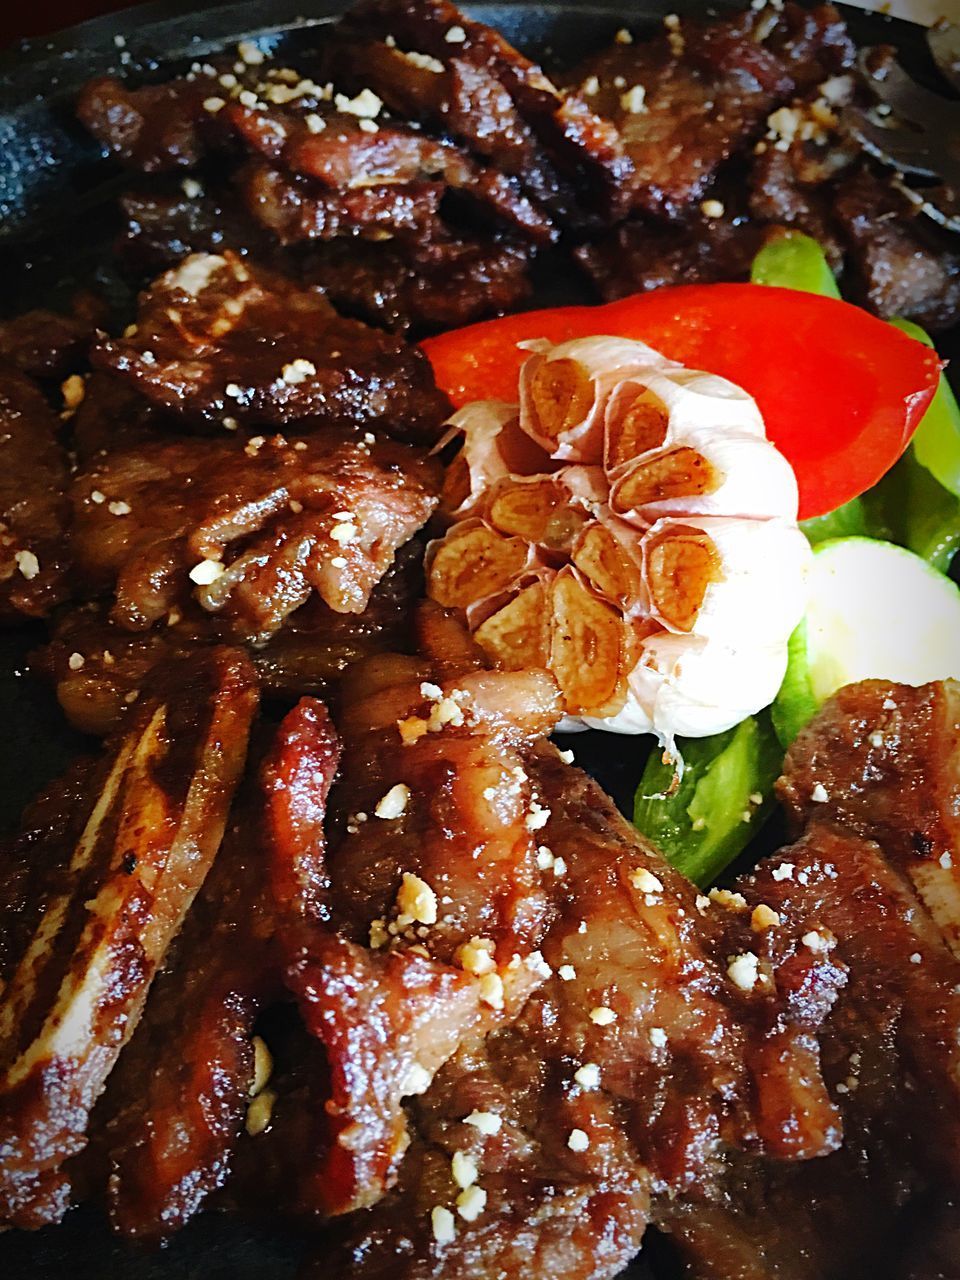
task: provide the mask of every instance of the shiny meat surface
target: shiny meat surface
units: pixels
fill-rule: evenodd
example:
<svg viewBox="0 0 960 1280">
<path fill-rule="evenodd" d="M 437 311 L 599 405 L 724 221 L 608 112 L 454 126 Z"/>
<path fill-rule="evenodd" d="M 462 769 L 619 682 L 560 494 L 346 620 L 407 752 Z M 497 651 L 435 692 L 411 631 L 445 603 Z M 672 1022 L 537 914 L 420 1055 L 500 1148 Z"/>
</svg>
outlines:
<svg viewBox="0 0 960 1280">
<path fill-rule="evenodd" d="M 547 676 L 463 671 L 436 684 L 417 660 L 383 658 L 350 673 L 341 717 L 343 782 L 332 793 L 334 821 L 325 871 L 332 932 L 294 920 L 289 931 L 288 983 L 296 993 L 306 1025 L 323 1041 L 332 1073 L 327 1135 L 314 1187 L 324 1213 L 339 1215 L 372 1205 L 376 1212 L 345 1221 L 335 1274 L 413 1276 L 518 1274 L 526 1266 L 544 1274 L 612 1276 L 634 1255 L 657 1197 L 676 1198 L 714 1183 L 729 1145 L 744 1144 L 780 1158 L 804 1158 L 834 1149 L 840 1139 L 837 1117 L 819 1079 L 814 1031 L 843 978 L 828 956 L 793 957 L 793 976 L 818 997 L 782 999 L 773 983 L 747 995 L 726 974 L 726 923 L 627 826 L 591 780 L 565 765 L 539 737 L 559 713 L 557 694 Z M 424 631 L 452 659 L 449 631 L 435 611 Z M 449 1211 L 455 1230 L 447 1239 L 442 1226 Z"/>
<path fill-rule="evenodd" d="M 301 440 L 270 438 L 172 441 L 109 456 L 76 477 L 72 490 L 74 517 L 72 544 L 78 569 L 89 592 L 113 591 L 112 620 L 129 631 L 143 630 L 196 600 L 204 611 L 228 618 L 237 637 L 265 641 L 315 593 L 336 613 L 361 614 L 398 550 L 422 527 L 437 503 L 439 466 L 414 448 L 387 440 L 369 443 L 322 431 Z"/>
<path fill-rule="evenodd" d="M 67 460 L 59 442 L 57 420 L 38 388 L 25 375 L 0 363 L 0 623 L 46 616 L 53 607 L 67 597 L 65 531 L 68 509 L 64 493 L 67 482 Z"/>
<path fill-rule="evenodd" d="M 81 294 L 74 300 L 73 314 L 63 314 L 46 309 L 35 309 L 0 322 L 0 360 L 8 362 L 27 375 L 38 378 L 62 377 L 84 366 L 88 348 L 100 323 L 105 319 L 104 309 L 99 299 L 92 295 Z"/>
<path fill-rule="evenodd" d="M 128 337 L 105 341 L 93 349 L 93 363 L 125 379 L 154 403 L 193 420 L 212 424 L 331 425 L 358 430 L 380 427 L 401 438 L 434 439 L 445 411 L 445 398 L 434 386 L 432 372 L 423 354 L 398 340 L 336 315 L 322 295 L 243 263 L 231 250 L 223 255 L 194 255 L 157 280 L 141 298 L 137 330 Z"/>
<path fill-rule="evenodd" d="M 262 260 L 270 249 L 261 231 L 244 213 L 232 191 L 215 183 L 201 184 L 186 178 L 183 183 L 168 183 L 159 187 L 135 188 L 122 194 L 118 202 L 125 223 L 115 248 L 125 270 L 150 276 L 172 267 L 182 259 L 194 253 L 219 254 L 226 249 L 254 253 Z"/>
<path fill-rule="evenodd" d="M 151 982 L 206 875 L 219 847 L 233 791 L 243 766 L 248 733 L 257 702 L 255 673 L 238 651 L 218 649 L 169 668 L 144 695 L 134 721 L 78 786 L 77 774 L 68 777 L 63 804 L 50 827 L 38 832 L 29 817 L 22 836 L 5 852 L 5 909 L 19 912 L 15 947 L 5 955 L 6 983 L 0 1001 L 0 1221 L 31 1228 L 60 1219 L 70 1200 L 64 1162 L 84 1148 L 89 1116 L 121 1049 L 136 1027 Z"/>
</svg>

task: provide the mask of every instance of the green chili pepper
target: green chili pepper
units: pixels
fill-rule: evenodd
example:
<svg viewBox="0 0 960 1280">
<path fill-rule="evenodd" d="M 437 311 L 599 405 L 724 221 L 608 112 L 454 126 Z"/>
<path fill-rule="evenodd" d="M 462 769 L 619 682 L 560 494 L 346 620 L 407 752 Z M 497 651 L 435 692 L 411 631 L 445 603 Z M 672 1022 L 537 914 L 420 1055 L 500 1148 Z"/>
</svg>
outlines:
<svg viewBox="0 0 960 1280">
<path fill-rule="evenodd" d="M 952 494 L 960 496 L 960 407 L 946 378 L 941 373 L 938 390 L 914 435 L 912 443 L 918 461 L 927 468 L 940 484 Z M 930 347 L 934 345 L 928 334 L 919 326 L 908 320 L 895 318 L 890 322 L 906 334 Z"/>
<path fill-rule="evenodd" d="M 815 239 L 799 232 L 787 231 L 771 239 L 759 251 L 752 262 L 751 279 L 753 283 L 794 289 L 839 299 L 840 291 L 820 245 Z"/>
</svg>

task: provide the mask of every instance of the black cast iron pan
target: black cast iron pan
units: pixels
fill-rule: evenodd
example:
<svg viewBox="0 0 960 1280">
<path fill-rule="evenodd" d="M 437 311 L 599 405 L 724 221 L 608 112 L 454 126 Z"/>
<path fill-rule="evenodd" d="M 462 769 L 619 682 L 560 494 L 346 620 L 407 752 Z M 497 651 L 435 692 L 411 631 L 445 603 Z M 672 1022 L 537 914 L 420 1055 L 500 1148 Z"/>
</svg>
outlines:
<svg viewBox="0 0 960 1280">
<path fill-rule="evenodd" d="M 66 298 L 78 283 L 96 281 L 113 301 L 119 317 L 131 303 L 127 287 L 112 269 L 110 246 L 117 229 L 110 206 L 123 181 L 72 117 L 72 104 L 81 85 L 93 75 L 119 74 L 139 81 L 162 78 L 243 39 L 253 39 L 294 62 L 298 51 L 315 47 L 342 8 L 342 0 L 247 0 L 197 11 L 189 0 L 163 0 L 81 24 L 46 40 L 24 41 L 0 55 L 0 315 Z M 0 1280 L 240 1280 L 285 1280 L 294 1276 L 307 1242 L 292 1230 L 263 1227 L 225 1214 L 202 1214 L 161 1251 L 140 1253 L 114 1239 L 97 1213 L 77 1209 L 59 1226 L 33 1234 L 12 1231 L 0 1236 Z M 87 743 L 66 725 L 52 697 L 22 673 L 26 655 L 42 639 L 42 631 L 26 628 L 0 637 L 0 831 L 10 828 L 31 796 Z M 668 12 L 700 14 L 738 5 L 726 0 L 709 6 L 696 0 L 606 0 L 599 4 L 575 0 L 519 0 L 515 3 L 467 3 L 467 11 L 500 30 L 509 40 L 551 65 L 574 61 L 606 43 L 625 23 L 636 31 L 655 24 Z M 644 761 L 645 743 L 593 732 L 577 736 L 577 758 L 628 811 Z M 911 73 L 925 79 L 933 73 L 919 27 L 852 9 L 846 11 L 854 37 L 864 43 L 896 43 Z M 587 300 L 579 280 L 546 264 L 534 305 Z M 672 1280 L 677 1270 L 663 1244 L 654 1239 L 643 1263 L 630 1268 L 630 1280 Z"/>
</svg>

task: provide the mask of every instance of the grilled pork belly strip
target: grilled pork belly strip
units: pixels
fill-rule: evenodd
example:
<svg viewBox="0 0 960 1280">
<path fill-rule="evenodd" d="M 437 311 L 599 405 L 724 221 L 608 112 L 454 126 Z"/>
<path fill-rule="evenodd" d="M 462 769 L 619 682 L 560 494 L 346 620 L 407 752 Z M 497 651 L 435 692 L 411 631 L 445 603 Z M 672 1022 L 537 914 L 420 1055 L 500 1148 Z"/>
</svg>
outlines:
<svg viewBox="0 0 960 1280">
<path fill-rule="evenodd" d="M 85 817 L 77 842 L 38 841 L 25 845 L 19 856 L 50 864 L 45 894 L 33 935 L 26 940 L 0 1002 L 0 1220 L 29 1227 L 60 1217 L 66 1206 L 66 1183 L 60 1171 L 64 1161 L 84 1147 L 89 1114 L 122 1048 L 138 1023 L 149 985 L 210 866 L 220 844 L 233 791 L 243 765 L 250 725 L 257 703 L 256 677 L 247 659 L 236 651 L 221 648 L 170 666 L 142 696 L 140 708 L 128 732 L 116 742 L 80 804 Z"/>
</svg>

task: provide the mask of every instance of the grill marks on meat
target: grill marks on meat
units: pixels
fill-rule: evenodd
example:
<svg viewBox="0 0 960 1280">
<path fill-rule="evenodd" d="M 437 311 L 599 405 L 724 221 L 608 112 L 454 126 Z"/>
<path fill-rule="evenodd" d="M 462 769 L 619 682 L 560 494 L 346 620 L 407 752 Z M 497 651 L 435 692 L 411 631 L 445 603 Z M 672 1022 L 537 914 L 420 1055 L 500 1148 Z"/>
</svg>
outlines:
<svg viewBox="0 0 960 1280">
<path fill-rule="evenodd" d="M 265 641 L 315 593 L 336 613 L 361 614 L 398 550 L 423 526 L 437 502 L 439 464 L 408 446 L 384 440 L 370 445 L 327 432 L 294 442 L 278 437 L 226 441 L 184 440 L 112 455 L 77 477 L 73 487 L 73 544 L 78 570 L 92 589 L 114 591 L 113 622 L 130 631 L 144 630 L 190 600 L 194 580 L 202 578 L 193 595 L 204 611 L 229 618 L 236 636 Z"/>
<path fill-rule="evenodd" d="M 38 388 L 14 368 L 0 364 L 0 622 L 42 617 L 67 597 L 65 540 L 67 465 L 58 437 L 58 422 Z"/>
<path fill-rule="evenodd" d="M 83 1149 L 90 1112 L 121 1050 L 139 1020 L 147 990 L 218 850 L 234 788 L 242 769 L 248 732 L 257 702 L 255 678 L 248 661 L 235 651 L 220 649 L 171 667 L 142 700 L 136 719 L 89 778 L 76 799 L 76 807 L 43 837 L 30 837 L 9 856 L 36 864 L 42 898 L 32 912 L 36 927 L 23 943 L 0 1003 L 0 1152 L 0 1218 L 12 1225 L 33 1226 L 59 1219 L 66 1207 L 70 1187 L 61 1169 L 65 1160 Z"/>
<path fill-rule="evenodd" d="M 194 255 L 158 279 L 142 297 L 137 330 L 128 337 L 103 342 L 93 349 L 93 363 L 126 379 L 151 402 L 194 421 L 281 425 L 309 421 L 311 428 L 331 425 L 358 431 L 378 426 L 401 438 L 435 439 L 442 421 L 447 400 L 435 387 L 429 364 L 420 351 L 357 322 L 338 317 L 322 296 L 246 264 L 229 250 L 223 255 Z"/>
</svg>

